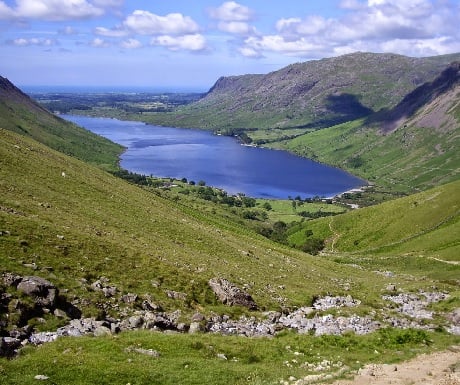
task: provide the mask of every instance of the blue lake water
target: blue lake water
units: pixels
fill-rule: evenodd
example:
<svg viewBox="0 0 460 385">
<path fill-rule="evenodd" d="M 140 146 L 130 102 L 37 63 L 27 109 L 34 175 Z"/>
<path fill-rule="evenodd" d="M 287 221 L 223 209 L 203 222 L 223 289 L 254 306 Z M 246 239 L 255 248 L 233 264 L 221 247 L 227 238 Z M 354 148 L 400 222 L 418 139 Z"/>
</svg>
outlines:
<svg viewBox="0 0 460 385">
<path fill-rule="evenodd" d="M 214 135 L 208 131 L 154 126 L 139 122 L 123 121 L 113 119 L 63 115 L 62 117 L 128 148 L 121 156 L 121 167 L 133 172 L 161 177 L 185 178 L 189 181 L 205 181 L 207 185 L 222 188 L 230 194 L 242 193 L 252 197 L 284 199 L 300 196 L 302 198 L 317 196 L 330 197 L 351 189 L 365 185 L 365 181 L 339 169 L 324 165 L 305 158 L 298 157 L 287 152 L 262 148 L 243 146 L 234 138 Z"/>
</svg>

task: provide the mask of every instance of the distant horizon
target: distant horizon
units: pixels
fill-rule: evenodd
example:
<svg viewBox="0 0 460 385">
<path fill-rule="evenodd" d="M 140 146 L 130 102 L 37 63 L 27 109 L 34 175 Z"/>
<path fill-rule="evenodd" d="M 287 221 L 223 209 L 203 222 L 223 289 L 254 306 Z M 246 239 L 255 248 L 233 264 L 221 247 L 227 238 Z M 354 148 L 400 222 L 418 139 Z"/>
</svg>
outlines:
<svg viewBox="0 0 460 385">
<path fill-rule="evenodd" d="M 189 87 L 185 86 L 181 87 L 177 86 L 144 86 L 112 85 L 30 85 L 14 84 L 25 93 L 207 93 L 212 86 L 208 88 L 201 88 L 190 86 Z"/>
</svg>

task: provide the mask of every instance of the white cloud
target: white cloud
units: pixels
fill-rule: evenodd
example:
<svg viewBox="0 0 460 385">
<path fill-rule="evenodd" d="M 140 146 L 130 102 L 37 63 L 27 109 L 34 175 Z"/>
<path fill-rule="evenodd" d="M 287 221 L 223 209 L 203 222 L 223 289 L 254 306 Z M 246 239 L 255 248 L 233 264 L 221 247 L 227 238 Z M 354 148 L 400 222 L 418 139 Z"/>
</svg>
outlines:
<svg viewBox="0 0 460 385">
<path fill-rule="evenodd" d="M 4 2 L 0 2 L 0 18 L 35 19 L 54 21 L 58 21 L 76 19 L 81 19 L 100 16 L 104 13 L 104 9 L 96 6 L 86 0 L 15 0 L 15 8 L 7 6 Z"/>
<path fill-rule="evenodd" d="M 56 40 L 52 39 L 34 38 L 28 38 L 30 39 L 22 38 L 18 38 L 11 41 L 13 45 L 21 47 L 28 46 L 34 46 L 32 45 L 40 46 L 44 46 L 48 47 L 53 46 L 57 44 Z"/>
<path fill-rule="evenodd" d="M 297 18 L 280 18 L 275 26 L 278 35 L 255 36 L 245 40 L 239 51 L 243 56 L 252 57 L 268 52 L 273 52 L 312 58 L 352 52 L 356 50 L 378 52 L 394 52 L 414 56 L 423 56 L 459 52 L 460 30 L 460 7 L 452 1 L 442 1 L 434 2 L 427 0 L 366 0 L 342 0 L 340 5 L 345 11 L 341 17 L 333 18 L 311 15 L 303 19 Z"/>
<path fill-rule="evenodd" d="M 117 8 L 121 7 L 124 3 L 126 1 L 122 0 L 93 0 L 93 3 L 97 6 L 105 8 Z"/>
<path fill-rule="evenodd" d="M 218 27 L 219 30 L 225 32 L 233 34 L 243 35 L 247 35 L 255 33 L 255 29 L 245 22 L 235 21 L 231 21 L 233 22 L 219 22 Z"/>
<path fill-rule="evenodd" d="M 203 51 L 207 48 L 206 44 L 206 40 L 203 35 L 199 34 L 189 34 L 191 35 L 175 36 L 164 35 L 152 38 L 151 44 L 165 47 L 173 51 L 183 50 L 196 51 Z"/>
<path fill-rule="evenodd" d="M 257 37 L 250 37 L 245 40 L 245 47 L 252 49 L 257 52 L 265 51 L 269 51 L 288 54 L 306 55 L 320 48 L 319 46 L 303 38 L 293 41 L 287 41 L 282 36 L 276 35 L 267 35 L 269 36 Z"/>
<path fill-rule="evenodd" d="M 259 58 L 263 57 L 263 56 L 260 51 L 256 50 L 253 48 L 246 46 L 244 47 L 240 47 L 239 46 L 238 51 L 242 56 L 250 58 Z"/>
<path fill-rule="evenodd" d="M 224 3 L 218 8 L 213 8 L 209 9 L 209 13 L 210 17 L 217 20 L 230 22 L 233 21 L 248 21 L 252 19 L 253 13 L 248 7 L 239 4 L 233 1 L 229 1 Z"/>
<path fill-rule="evenodd" d="M 124 37 L 128 35 L 129 31 L 126 30 L 121 27 L 116 27 L 112 29 L 110 29 L 103 27 L 96 27 L 94 31 L 95 34 L 98 35 L 106 37 Z"/>
<path fill-rule="evenodd" d="M 134 49 L 142 47 L 142 43 L 136 39 L 134 39 L 130 38 L 121 42 L 120 45 L 122 48 L 129 49 Z"/>
<path fill-rule="evenodd" d="M 109 46 L 110 44 L 106 41 L 104 39 L 98 38 L 96 38 L 92 40 L 90 44 L 92 47 L 99 48 L 104 48 Z"/>
<path fill-rule="evenodd" d="M 383 51 L 388 52 L 404 52 L 408 55 L 413 56 L 428 56 L 452 53 L 453 52 L 460 52 L 460 40 L 452 41 L 451 39 L 444 37 L 437 38 L 420 40 L 396 39 L 385 42 L 381 44 Z"/>
<path fill-rule="evenodd" d="M 14 11 L 2 1 L 0 1 L 0 20 L 5 19 L 10 19 L 14 17 Z"/>
<path fill-rule="evenodd" d="M 123 26 L 134 33 L 145 35 L 159 35 L 163 34 L 170 35 L 179 35 L 192 34 L 199 31 L 199 26 L 193 19 L 188 16 L 185 16 L 179 13 L 172 13 L 165 16 L 160 16 L 144 10 L 136 10 L 123 21 Z"/>
</svg>

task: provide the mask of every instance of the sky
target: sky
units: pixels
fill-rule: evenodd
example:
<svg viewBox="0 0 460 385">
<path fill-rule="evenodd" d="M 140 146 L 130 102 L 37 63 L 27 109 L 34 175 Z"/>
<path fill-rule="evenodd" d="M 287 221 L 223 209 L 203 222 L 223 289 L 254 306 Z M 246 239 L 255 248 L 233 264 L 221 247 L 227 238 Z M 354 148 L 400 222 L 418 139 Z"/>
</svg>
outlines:
<svg viewBox="0 0 460 385">
<path fill-rule="evenodd" d="M 358 51 L 367 52 L 390 52 L 415 57 L 439 55 L 460 52 L 460 0 L 242 0 L 238 1 L 206 0 L 0 0 L 0 76 L 6 77 L 18 86 L 75 86 L 142 87 L 154 89 L 167 89 L 207 91 L 220 76 L 239 75 L 249 73 L 268 73 L 293 63 L 337 56 Z"/>
</svg>

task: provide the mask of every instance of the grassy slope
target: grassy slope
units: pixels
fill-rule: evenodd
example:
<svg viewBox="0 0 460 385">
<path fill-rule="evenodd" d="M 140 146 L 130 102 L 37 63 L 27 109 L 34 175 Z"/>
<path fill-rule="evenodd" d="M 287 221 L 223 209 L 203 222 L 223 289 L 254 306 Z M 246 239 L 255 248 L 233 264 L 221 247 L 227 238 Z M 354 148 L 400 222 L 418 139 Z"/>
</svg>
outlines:
<svg viewBox="0 0 460 385">
<path fill-rule="evenodd" d="M 237 224 L 204 214 L 158 197 L 74 159 L 53 151 L 29 139 L 1 129 L 0 162 L 0 229 L 12 233 L 2 237 L 0 244 L 1 266 L 6 270 L 28 275 L 33 272 L 25 264 L 35 263 L 39 268 L 34 273 L 49 279 L 60 287 L 69 289 L 71 294 L 91 298 L 89 309 L 99 298 L 97 293 L 88 291 L 89 284 L 101 276 L 105 276 L 123 292 L 133 292 L 139 295 L 150 294 L 167 309 L 181 308 L 190 312 L 197 307 L 216 306 L 215 301 L 206 281 L 213 276 L 222 276 L 240 285 L 248 284 L 252 295 L 261 306 L 276 309 L 282 306 L 306 305 L 314 295 L 336 290 L 335 279 L 347 276 L 363 289 L 362 293 L 374 292 L 374 285 L 381 286 L 380 279 L 369 283 L 365 273 L 276 245 Z M 168 299 L 165 289 L 187 292 L 189 298 L 183 303 Z M 160 283 L 159 287 L 152 287 L 152 281 Z M 53 271 L 49 272 L 46 266 L 51 266 Z M 279 302 L 281 297 L 287 300 Z"/>
<path fill-rule="evenodd" d="M 291 235 L 291 243 L 301 243 L 304 237 L 303 233 L 306 228 L 312 230 L 314 234 L 328 239 L 326 253 L 344 257 L 354 255 L 353 259 L 357 261 L 366 260 L 365 264 L 388 269 L 396 269 L 400 272 L 424 274 L 432 278 L 451 279 L 458 278 L 460 267 L 458 267 L 460 246 L 458 235 L 460 231 L 459 215 L 460 211 L 460 180 L 439 187 L 403 198 L 384 203 L 380 205 L 353 211 L 342 215 L 312 221 L 305 223 L 303 229 Z"/>
<path fill-rule="evenodd" d="M 98 165 L 107 169 L 117 169 L 118 157 L 124 148 L 106 139 L 81 128 L 50 113 L 24 94 L 5 79 L 0 78 L 0 128 L 7 129 L 33 138 L 56 150 L 76 157 L 90 163 Z"/>
</svg>

